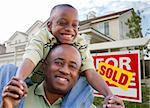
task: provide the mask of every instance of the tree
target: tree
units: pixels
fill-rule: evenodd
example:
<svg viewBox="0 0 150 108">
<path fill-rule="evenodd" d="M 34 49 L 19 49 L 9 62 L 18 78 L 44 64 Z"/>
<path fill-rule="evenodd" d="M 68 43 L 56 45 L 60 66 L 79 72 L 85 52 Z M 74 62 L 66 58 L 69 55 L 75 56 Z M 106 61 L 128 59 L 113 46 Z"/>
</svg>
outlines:
<svg viewBox="0 0 150 108">
<path fill-rule="evenodd" d="M 127 36 L 130 38 L 136 38 L 143 37 L 142 33 L 141 32 L 142 28 L 141 30 L 141 17 L 134 12 L 134 10 L 130 12 L 132 13 L 131 17 L 132 18 L 129 18 L 125 24 L 129 27 L 129 33 L 127 33 Z"/>
</svg>

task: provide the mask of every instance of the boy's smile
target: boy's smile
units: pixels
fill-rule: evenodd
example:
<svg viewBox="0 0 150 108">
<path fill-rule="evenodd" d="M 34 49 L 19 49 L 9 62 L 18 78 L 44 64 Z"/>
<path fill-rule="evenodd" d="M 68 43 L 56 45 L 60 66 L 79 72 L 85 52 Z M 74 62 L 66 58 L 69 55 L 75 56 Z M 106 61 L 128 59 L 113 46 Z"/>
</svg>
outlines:
<svg viewBox="0 0 150 108">
<path fill-rule="evenodd" d="M 60 33 L 62 34 L 58 36 L 58 40 L 62 43 L 72 43 L 74 39 L 76 36 L 77 35 L 72 34 Z"/>
</svg>

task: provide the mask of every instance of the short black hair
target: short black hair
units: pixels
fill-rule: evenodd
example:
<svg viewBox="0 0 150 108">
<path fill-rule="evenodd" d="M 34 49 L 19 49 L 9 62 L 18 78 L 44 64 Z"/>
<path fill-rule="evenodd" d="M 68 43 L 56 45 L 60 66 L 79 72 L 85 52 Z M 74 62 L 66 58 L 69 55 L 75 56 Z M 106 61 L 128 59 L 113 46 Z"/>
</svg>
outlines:
<svg viewBox="0 0 150 108">
<path fill-rule="evenodd" d="M 76 10 L 78 10 L 76 8 L 69 4 L 59 4 L 55 6 L 51 9 L 50 16 L 51 17 L 53 13 L 57 8 L 61 8 L 66 7 L 72 8 Z"/>
</svg>

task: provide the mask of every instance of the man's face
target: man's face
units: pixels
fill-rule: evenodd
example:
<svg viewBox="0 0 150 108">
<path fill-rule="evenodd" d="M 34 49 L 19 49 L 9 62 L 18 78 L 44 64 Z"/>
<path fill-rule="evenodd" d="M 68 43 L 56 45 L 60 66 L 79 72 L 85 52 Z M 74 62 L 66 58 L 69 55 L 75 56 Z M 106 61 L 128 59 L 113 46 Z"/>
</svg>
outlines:
<svg viewBox="0 0 150 108">
<path fill-rule="evenodd" d="M 53 93 L 61 95 L 65 95 L 75 84 L 78 78 L 79 74 L 79 72 L 81 64 L 81 57 L 78 51 L 73 46 L 69 45 L 62 45 L 60 46 L 59 46 L 53 50 L 52 51 L 49 56 L 47 60 L 48 63 L 45 70 L 45 81 L 47 90 L 49 93 Z"/>
<path fill-rule="evenodd" d="M 61 7 L 63 8 L 59 8 L 55 10 L 52 18 L 50 24 L 50 26 L 48 26 L 50 32 L 62 43 L 73 43 L 73 40 L 76 38 L 78 30 L 78 15 L 77 10 L 74 9 L 69 7 Z"/>
</svg>

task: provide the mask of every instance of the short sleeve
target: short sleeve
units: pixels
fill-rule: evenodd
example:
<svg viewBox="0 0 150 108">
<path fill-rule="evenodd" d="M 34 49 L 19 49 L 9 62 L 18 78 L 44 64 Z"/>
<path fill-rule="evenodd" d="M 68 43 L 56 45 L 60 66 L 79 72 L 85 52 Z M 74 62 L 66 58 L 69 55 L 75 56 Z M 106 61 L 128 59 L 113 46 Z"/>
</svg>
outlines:
<svg viewBox="0 0 150 108">
<path fill-rule="evenodd" d="M 88 47 L 88 46 L 85 41 L 81 36 L 77 36 L 75 43 L 75 48 L 76 46 L 79 51 L 81 55 L 82 61 L 81 72 L 82 72 L 89 69 L 94 69 L 95 71 L 95 69 L 92 56 L 91 57 L 90 51 Z"/>
<path fill-rule="evenodd" d="M 23 59 L 27 58 L 31 60 L 34 64 L 36 66 L 39 62 L 41 60 L 48 54 L 48 49 L 45 49 L 44 46 L 48 44 L 46 43 L 48 43 L 50 38 L 52 38 L 48 35 L 48 31 L 46 29 L 42 29 L 37 35 L 31 37 L 31 38 L 25 50 L 26 50 L 23 56 Z"/>
</svg>

